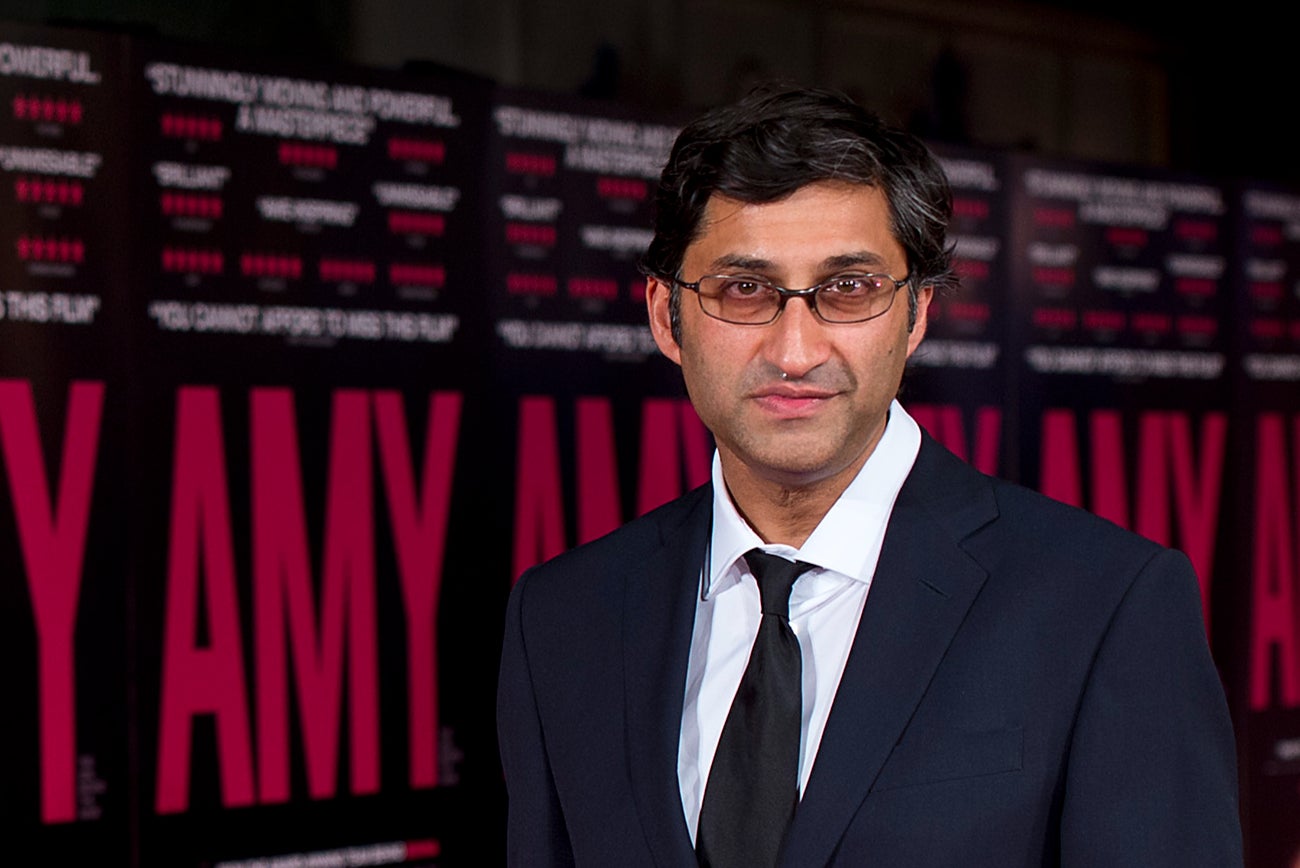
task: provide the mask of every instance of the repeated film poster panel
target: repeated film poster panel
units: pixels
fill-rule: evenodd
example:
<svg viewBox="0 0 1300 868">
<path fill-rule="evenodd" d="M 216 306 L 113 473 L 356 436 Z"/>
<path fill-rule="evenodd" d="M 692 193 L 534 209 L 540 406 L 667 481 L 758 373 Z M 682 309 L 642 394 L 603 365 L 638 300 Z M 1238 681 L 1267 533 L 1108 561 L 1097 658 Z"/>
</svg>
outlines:
<svg viewBox="0 0 1300 868">
<path fill-rule="evenodd" d="M 940 145 L 935 148 L 953 191 L 953 215 L 948 238 L 954 246 L 954 269 L 961 283 L 954 293 L 934 296 L 929 307 L 926 337 L 911 360 L 899 399 L 931 436 L 985 473 L 1013 479 L 1015 471 L 1008 420 L 1006 333 L 1012 314 L 1007 284 L 1007 175 L 1001 155 Z"/>
<path fill-rule="evenodd" d="M 500 526 L 512 527 L 510 577 L 574 544 L 585 542 L 707 480 L 710 445 L 708 435 L 684 397 L 679 371 L 657 351 L 647 324 L 644 278 L 637 266 L 650 241 L 653 191 L 678 127 L 663 118 L 642 116 L 616 106 L 508 90 L 499 92 L 492 112 L 487 231 L 484 249 L 489 266 L 495 440 L 491 450 L 505 464 L 507 497 L 500 506 Z"/>
<path fill-rule="evenodd" d="M 133 171 L 141 342 L 142 450 L 153 458 L 141 472 L 137 570 L 140 865 L 248 866 L 283 857 L 315 864 L 470 864 L 500 823 L 499 779 L 492 725 L 492 688 L 504 593 L 464 564 L 473 553 L 477 467 L 463 460 L 465 444 L 476 440 L 474 402 L 482 390 L 482 279 L 477 264 L 479 180 L 488 89 L 479 79 L 312 68 L 139 42 L 132 72 L 139 160 Z"/>
<path fill-rule="evenodd" d="M 1215 646 L 1215 598 L 1235 587 L 1238 577 L 1217 556 L 1225 519 L 1219 508 L 1228 430 L 1225 350 L 1230 340 L 1225 319 L 1229 298 L 1225 193 L 1219 185 L 1146 171 L 1022 159 L 1015 161 L 1011 269 L 1017 308 L 1011 342 L 1016 358 L 1021 479 L 1056 499 L 1077 505 L 1187 554 L 1199 575 L 1207 626 Z"/>
<path fill-rule="evenodd" d="M 128 750 L 130 624 L 126 550 L 128 473 L 121 459 L 132 417 L 121 357 L 130 347 L 126 329 L 124 223 L 118 219 L 124 208 L 125 46 L 121 40 L 72 30 L 54 31 L 0 24 L 0 359 L 0 643 L 7 665 L 0 743 L 3 754 L 0 794 L 5 853 L 34 853 L 41 864 L 89 864 L 109 852 L 121 863 L 130 849 L 130 809 L 134 786 Z"/>
<path fill-rule="evenodd" d="M 1235 600 L 1245 625 L 1235 656 L 1239 664 L 1235 680 L 1239 733 L 1242 737 L 1243 791 L 1249 863 L 1260 868 L 1293 868 L 1300 860 L 1300 659 L 1300 457 L 1300 191 L 1255 183 L 1243 185 L 1237 194 L 1237 227 L 1233 274 L 1237 351 L 1234 355 L 1234 423 L 1240 426 L 1230 473 L 1236 481 L 1238 527 L 1234 536 L 1239 574 Z"/>
</svg>

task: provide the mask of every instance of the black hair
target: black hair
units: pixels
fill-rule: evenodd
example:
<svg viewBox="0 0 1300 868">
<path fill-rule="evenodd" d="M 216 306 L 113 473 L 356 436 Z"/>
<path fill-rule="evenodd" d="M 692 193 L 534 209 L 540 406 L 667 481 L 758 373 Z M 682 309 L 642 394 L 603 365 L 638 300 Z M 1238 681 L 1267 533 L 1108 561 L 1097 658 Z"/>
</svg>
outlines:
<svg viewBox="0 0 1300 868">
<path fill-rule="evenodd" d="M 842 181 L 879 187 L 888 202 L 892 233 L 906 254 L 909 271 L 909 329 L 915 322 L 918 287 L 931 286 L 940 293 L 956 286 L 951 247 L 945 237 L 952 210 L 951 190 L 937 159 L 919 139 L 887 123 L 840 92 L 771 82 L 756 87 L 736 102 L 708 111 L 684 127 L 676 140 L 660 179 L 655 200 L 654 237 L 641 263 L 644 273 L 667 279 L 677 278 L 687 247 L 698 237 L 706 204 L 715 193 L 750 204 L 775 202 L 816 181 Z M 673 283 L 670 301 L 674 339 L 680 339 L 680 288 Z"/>
</svg>

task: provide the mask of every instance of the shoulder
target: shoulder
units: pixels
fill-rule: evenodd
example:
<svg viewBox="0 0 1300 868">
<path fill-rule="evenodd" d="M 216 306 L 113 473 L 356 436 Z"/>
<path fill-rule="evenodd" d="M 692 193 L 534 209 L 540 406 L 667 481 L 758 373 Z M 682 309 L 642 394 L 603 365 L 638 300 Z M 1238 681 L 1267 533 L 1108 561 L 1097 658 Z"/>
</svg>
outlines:
<svg viewBox="0 0 1300 868">
<path fill-rule="evenodd" d="M 1042 589 L 1053 588 L 1064 598 L 1116 605 L 1139 576 L 1154 573 L 1194 588 L 1196 577 L 1186 556 L 1083 509 L 1056 500 L 1029 488 L 982 474 L 926 436 L 908 485 L 916 485 L 907 492 L 915 509 L 923 509 L 992 577 Z"/>
<path fill-rule="evenodd" d="M 711 513 L 712 488 L 706 484 L 623 525 L 602 537 L 575 547 L 526 571 L 517 582 L 512 598 L 527 596 L 529 607 L 585 607 L 607 601 L 621 590 L 625 578 L 650 570 L 652 575 L 663 571 L 652 568 L 680 559 L 680 552 L 689 551 L 706 539 Z"/>
<path fill-rule="evenodd" d="M 1081 544 L 1100 544 L 1149 557 L 1164 549 L 1160 545 L 1082 508 L 1064 503 L 1021 485 L 981 473 L 926 435 L 915 464 L 904 490 L 940 519 L 957 523 L 954 532 L 994 531 L 998 536 L 1042 550 L 1067 551 Z"/>
<path fill-rule="evenodd" d="M 1187 555 L 1075 506 L 1062 503 L 1033 490 L 980 473 L 927 437 L 899 500 L 914 527 L 908 541 L 958 555 L 951 562 L 978 567 L 981 585 L 975 610 L 1001 635 L 1018 634 L 1035 642 L 1046 636 L 1061 655 L 1071 648 L 1088 659 L 1103 642 L 1115 647 L 1140 647 L 1144 638 L 1154 637 L 1208 661 L 1201 582 Z"/>
<path fill-rule="evenodd" d="M 992 478 L 990 484 L 1005 524 L 1004 531 L 1044 549 L 1058 551 L 1065 555 L 1075 552 L 1091 559 L 1097 557 L 1099 551 L 1121 554 L 1127 557 L 1149 558 L 1165 550 L 1163 546 L 1092 512 L 1062 502 L 1023 486 Z"/>
<path fill-rule="evenodd" d="M 606 570 L 613 566 L 635 564 L 650 551 L 672 544 L 693 526 L 709 522 L 712 486 L 706 484 L 623 525 L 611 532 L 594 540 L 577 546 L 529 570 L 524 576 L 533 581 L 550 581 L 559 576 L 569 577 L 594 570 Z"/>
</svg>

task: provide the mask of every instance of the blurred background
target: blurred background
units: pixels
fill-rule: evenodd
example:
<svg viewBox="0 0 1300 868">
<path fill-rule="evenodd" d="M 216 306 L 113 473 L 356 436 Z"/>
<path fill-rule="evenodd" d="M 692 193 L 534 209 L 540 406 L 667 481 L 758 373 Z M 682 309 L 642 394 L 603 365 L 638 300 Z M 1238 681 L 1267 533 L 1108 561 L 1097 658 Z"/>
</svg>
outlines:
<svg viewBox="0 0 1300 868">
<path fill-rule="evenodd" d="M 500 83 L 668 109 L 710 105 L 738 93 L 751 81 L 775 75 L 843 89 L 896 122 L 934 140 L 1217 174 L 1251 174 L 1284 181 L 1300 176 L 1280 106 L 1294 48 L 1287 27 L 1271 25 L 1261 3 L 1247 2 L 1215 7 L 1213 14 L 1127 0 L 771 0 L 281 0 L 215 0 L 198 4 L 159 0 L 3 0 L 0 16 L 9 20 L 109 27 L 279 55 L 393 68 L 436 63 L 485 75 Z"/>
<path fill-rule="evenodd" d="M 1300 867 L 1300 277 L 1300 165 L 1283 112 L 1293 37 L 1245 1 L 1199 16 L 1129 0 L 801 0 L 211 0 L 0 1 L 0 642 L 12 712 L 0 717 L 0 825 L 15 851 L 34 847 L 52 864 L 235 868 L 321 864 L 489 865 L 500 859 L 505 800 L 495 742 L 494 695 L 502 610 L 512 582 L 527 567 L 607 531 L 707 479 L 710 445 L 673 368 L 649 341 L 637 256 L 649 240 L 651 190 L 668 146 L 683 120 L 773 77 L 838 88 L 934 145 L 954 184 L 953 238 L 963 291 L 932 304 L 927 338 L 906 381 L 909 413 L 961 458 L 1186 551 L 1198 570 L 1211 643 L 1237 726 L 1248 861 L 1252 868 Z"/>
</svg>

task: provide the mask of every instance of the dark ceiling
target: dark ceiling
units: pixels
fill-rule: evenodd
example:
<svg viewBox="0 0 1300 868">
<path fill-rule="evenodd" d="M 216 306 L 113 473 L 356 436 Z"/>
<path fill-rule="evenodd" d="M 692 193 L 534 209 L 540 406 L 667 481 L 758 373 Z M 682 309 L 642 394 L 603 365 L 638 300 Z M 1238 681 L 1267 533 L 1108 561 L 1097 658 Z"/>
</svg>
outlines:
<svg viewBox="0 0 1300 868">
<path fill-rule="evenodd" d="M 1296 78 L 1289 64 L 1295 53 L 1290 27 L 1259 14 L 1254 3 L 1208 6 L 1216 15 L 1196 15 L 1184 8 L 1131 0 L 1029 0 L 1040 5 L 1063 9 L 1125 25 L 1157 44 L 1169 72 L 1170 166 L 1192 172 L 1222 175 L 1244 175 L 1300 183 L 1300 160 L 1296 160 L 1289 120 L 1277 111 Z M 347 57 L 353 0 L 217 0 L 192 6 L 169 0 L 0 0 L 0 19 L 42 23 L 77 24 L 150 33 L 232 47 L 322 59 Z"/>
</svg>

